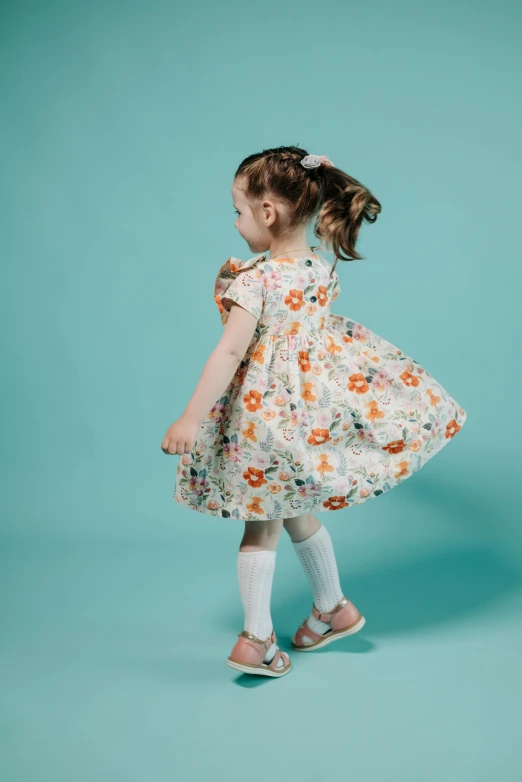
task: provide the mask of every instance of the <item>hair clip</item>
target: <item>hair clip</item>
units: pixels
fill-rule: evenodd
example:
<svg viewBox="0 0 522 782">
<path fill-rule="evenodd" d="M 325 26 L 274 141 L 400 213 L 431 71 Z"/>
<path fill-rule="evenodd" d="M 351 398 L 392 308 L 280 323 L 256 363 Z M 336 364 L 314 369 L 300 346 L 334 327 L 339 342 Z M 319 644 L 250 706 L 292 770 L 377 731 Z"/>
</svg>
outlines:
<svg viewBox="0 0 522 782">
<path fill-rule="evenodd" d="M 306 169 L 311 169 L 316 168 L 322 165 L 333 166 L 334 164 L 329 159 L 326 155 L 313 155 L 309 154 L 302 158 L 300 162 L 302 166 Z"/>
</svg>

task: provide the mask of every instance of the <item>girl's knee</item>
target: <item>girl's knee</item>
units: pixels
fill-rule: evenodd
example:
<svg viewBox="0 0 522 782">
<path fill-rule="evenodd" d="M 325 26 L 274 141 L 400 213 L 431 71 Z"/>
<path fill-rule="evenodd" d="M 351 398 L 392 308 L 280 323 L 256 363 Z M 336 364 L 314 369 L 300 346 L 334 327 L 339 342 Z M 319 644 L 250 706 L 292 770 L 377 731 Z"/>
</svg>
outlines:
<svg viewBox="0 0 522 782">
<path fill-rule="evenodd" d="M 276 549 L 283 527 L 283 519 L 277 519 L 275 520 L 245 521 L 245 529 L 241 545 L 243 549 L 250 547 L 265 549 Z"/>
<path fill-rule="evenodd" d="M 286 518 L 283 521 L 284 527 L 292 541 L 296 542 L 305 539 L 309 537 L 320 528 L 321 524 L 317 518 L 311 513 L 306 513 L 299 516 Z"/>
</svg>

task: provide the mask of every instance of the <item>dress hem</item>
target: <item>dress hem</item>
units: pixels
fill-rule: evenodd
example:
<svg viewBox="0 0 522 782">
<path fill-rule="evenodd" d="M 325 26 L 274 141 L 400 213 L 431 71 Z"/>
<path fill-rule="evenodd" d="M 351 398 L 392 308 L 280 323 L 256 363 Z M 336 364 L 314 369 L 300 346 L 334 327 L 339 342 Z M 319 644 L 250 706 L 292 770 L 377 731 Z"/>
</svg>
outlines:
<svg viewBox="0 0 522 782">
<path fill-rule="evenodd" d="M 321 498 L 317 504 L 311 508 L 304 509 L 300 512 L 295 513 L 295 517 L 307 513 L 321 513 L 341 510 L 363 504 L 369 500 L 376 499 L 380 496 L 403 484 L 420 470 L 429 461 L 442 451 L 455 437 L 440 439 L 437 447 L 431 451 L 415 469 L 393 483 L 388 483 L 376 490 L 371 491 L 363 497 L 359 497 L 357 501 L 348 501 L 346 505 L 338 507 L 328 507 L 324 505 L 324 498 Z M 196 507 L 191 505 L 180 497 L 177 491 L 171 496 L 177 503 L 191 510 L 221 518 L 232 519 L 236 521 L 269 521 L 278 518 L 294 518 L 290 516 L 272 516 L 252 514 L 250 518 L 238 518 L 227 511 L 229 515 L 225 516 L 221 512 L 221 507 L 214 510 L 202 504 Z M 467 414 L 463 413 L 460 422 L 460 430 L 467 421 Z M 333 489 L 330 497 L 343 497 L 342 493 L 336 496 Z"/>
</svg>

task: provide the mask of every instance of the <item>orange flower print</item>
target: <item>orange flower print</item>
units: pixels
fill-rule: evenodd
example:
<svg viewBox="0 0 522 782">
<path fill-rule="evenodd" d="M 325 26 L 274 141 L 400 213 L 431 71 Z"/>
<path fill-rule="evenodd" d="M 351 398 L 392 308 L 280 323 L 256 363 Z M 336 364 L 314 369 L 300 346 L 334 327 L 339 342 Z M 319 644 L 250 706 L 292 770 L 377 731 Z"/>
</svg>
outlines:
<svg viewBox="0 0 522 782">
<path fill-rule="evenodd" d="M 214 295 L 214 300 L 218 308 L 219 313 L 222 313 L 225 309 L 224 304 L 223 306 L 221 300 L 222 296 L 219 294 Z"/>
<path fill-rule="evenodd" d="M 285 328 L 283 333 L 286 335 L 293 335 L 297 334 L 301 332 L 301 323 L 298 321 L 294 322 L 290 322 L 286 328 Z"/>
<path fill-rule="evenodd" d="M 301 371 L 306 372 L 311 369 L 311 365 L 309 359 L 308 351 L 299 351 L 298 354 L 299 368 L 300 366 Z"/>
<path fill-rule="evenodd" d="M 331 496 L 327 500 L 323 502 L 323 506 L 330 510 L 335 510 L 343 508 L 348 506 L 345 495 L 340 496 Z"/>
<path fill-rule="evenodd" d="M 452 438 L 462 427 L 457 423 L 456 419 L 453 419 L 446 425 L 445 438 Z"/>
<path fill-rule="evenodd" d="M 261 393 L 255 390 L 251 390 L 246 394 L 244 395 L 243 400 L 245 404 L 246 409 L 250 412 L 254 412 L 262 408 L 262 403 L 261 401 L 262 397 Z"/>
<path fill-rule="evenodd" d="M 331 439 L 329 429 L 318 428 L 314 428 L 311 433 L 309 437 L 307 438 L 309 443 L 315 446 L 322 445 Z"/>
<path fill-rule="evenodd" d="M 409 468 L 409 462 L 405 461 L 400 461 L 395 467 L 396 472 L 395 473 L 395 478 L 398 479 L 403 478 L 409 474 L 408 466 Z"/>
<path fill-rule="evenodd" d="M 266 350 L 266 345 L 258 344 L 255 350 L 252 354 L 252 360 L 256 361 L 261 364 L 265 364 L 264 354 Z"/>
<path fill-rule="evenodd" d="M 364 394 L 369 390 L 369 386 L 363 374 L 361 373 L 355 373 L 349 376 L 349 382 L 347 386 L 350 391 L 354 391 L 358 394 Z"/>
<path fill-rule="evenodd" d="M 426 392 L 427 394 L 430 398 L 430 403 L 432 406 L 436 406 L 440 401 L 441 397 L 434 394 L 431 388 L 428 388 Z"/>
<path fill-rule="evenodd" d="M 239 385 L 241 385 L 244 383 L 245 377 L 248 371 L 248 364 L 243 365 L 245 366 L 240 366 L 236 372 L 235 379 L 235 383 Z"/>
<path fill-rule="evenodd" d="M 382 450 L 386 450 L 391 454 L 399 453 L 407 447 L 405 442 L 403 438 L 399 439 L 391 442 L 383 446 L 382 445 Z"/>
<path fill-rule="evenodd" d="M 276 417 L 276 412 L 273 410 L 264 410 L 261 414 L 264 420 L 268 421 Z"/>
<path fill-rule="evenodd" d="M 422 440 L 413 440 L 409 447 L 409 449 L 415 452 L 419 451 L 420 448 L 422 444 Z"/>
<path fill-rule="evenodd" d="M 264 513 L 264 510 L 260 503 L 263 500 L 259 497 L 252 497 L 252 502 L 246 504 L 246 507 L 249 512 L 254 513 L 260 514 Z"/>
<path fill-rule="evenodd" d="M 243 478 L 247 481 L 249 485 L 256 488 L 260 488 L 263 484 L 268 483 L 264 476 L 264 471 L 251 466 L 249 466 L 247 470 L 243 472 Z"/>
<path fill-rule="evenodd" d="M 285 296 L 284 303 L 293 311 L 297 311 L 302 308 L 305 304 L 303 297 L 303 291 L 298 289 L 291 289 L 286 297 Z"/>
<path fill-rule="evenodd" d="M 268 485 L 268 490 L 272 493 L 270 494 L 275 494 L 281 491 L 281 485 L 277 483 L 273 482 L 269 484 Z"/>
<path fill-rule="evenodd" d="M 319 305 L 324 306 L 327 304 L 328 300 L 327 288 L 323 285 L 319 285 L 317 289 L 317 300 Z"/>
<path fill-rule="evenodd" d="M 371 355 L 368 350 L 363 351 L 364 356 L 365 355 L 372 361 L 375 363 L 379 363 L 380 360 L 378 356 L 374 355 Z"/>
<path fill-rule="evenodd" d="M 208 504 L 207 502 L 207 507 L 211 510 L 218 509 L 216 508 L 220 507 L 220 503 L 216 500 L 209 500 Z"/>
<path fill-rule="evenodd" d="M 250 421 L 246 421 L 246 425 L 244 429 L 242 429 L 242 433 L 245 438 L 250 440 L 253 442 L 257 442 L 257 437 L 255 436 L 256 424 Z"/>
<path fill-rule="evenodd" d="M 325 346 L 327 351 L 332 354 L 337 351 L 339 352 L 342 350 L 342 346 L 336 343 L 333 336 L 330 333 L 325 336 Z"/>
<path fill-rule="evenodd" d="M 317 470 L 322 474 L 325 472 L 330 472 L 334 470 L 333 465 L 329 464 L 328 459 L 329 458 L 327 454 L 320 454 L 319 461 L 316 466 Z"/>
<path fill-rule="evenodd" d="M 305 383 L 301 393 L 302 398 L 307 402 L 311 401 L 315 401 L 317 398 L 315 394 L 315 385 L 310 381 Z"/>
<path fill-rule="evenodd" d="M 373 400 L 365 405 L 368 409 L 368 410 L 365 416 L 368 420 L 373 421 L 378 418 L 383 418 L 386 414 L 378 408 L 378 403 L 374 400 Z"/>
<path fill-rule="evenodd" d="M 404 370 L 400 376 L 400 378 L 406 386 L 411 387 L 415 387 L 419 385 L 419 378 L 408 371 Z"/>
</svg>

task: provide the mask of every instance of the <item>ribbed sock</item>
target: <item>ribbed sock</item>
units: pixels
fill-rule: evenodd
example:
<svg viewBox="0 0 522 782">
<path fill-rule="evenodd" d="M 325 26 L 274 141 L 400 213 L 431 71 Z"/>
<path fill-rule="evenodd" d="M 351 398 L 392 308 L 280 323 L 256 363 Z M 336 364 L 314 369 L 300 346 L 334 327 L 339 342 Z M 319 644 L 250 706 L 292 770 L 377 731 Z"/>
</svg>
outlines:
<svg viewBox="0 0 522 782">
<path fill-rule="evenodd" d="M 324 525 L 321 525 L 317 531 L 303 541 L 292 542 L 294 548 L 308 578 L 313 594 L 314 603 L 320 612 L 327 612 L 333 609 L 343 596 L 336 559 L 330 534 Z M 317 620 L 311 613 L 307 621 L 311 629 L 323 635 L 330 628 L 330 624 Z M 313 641 L 309 637 L 305 636 L 305 641 Z"/>
<path fill-rule="evenodd" d="M 264 640 L 269 636 L 273 628 L 270 607 L 272 586 L 275 569 L 276 550 L 245 551 L 238 551 L 237 564 L 237 570 L 240 592 L 244 610 L 244 629 Z M 264 659 L 264 663 L 270 663 L 276 652 L 276 642 L 267 651 Z M 277 668 L 284 667 L 284 661 L 280 658 Z"/>
</svg>

